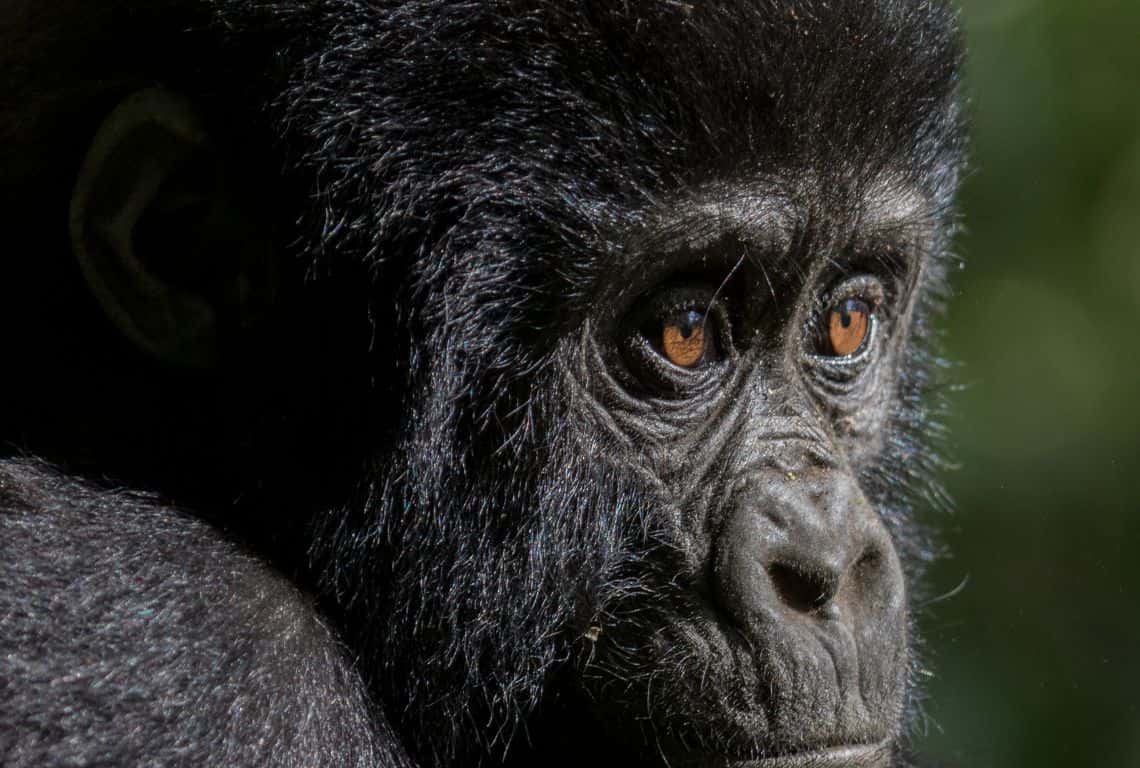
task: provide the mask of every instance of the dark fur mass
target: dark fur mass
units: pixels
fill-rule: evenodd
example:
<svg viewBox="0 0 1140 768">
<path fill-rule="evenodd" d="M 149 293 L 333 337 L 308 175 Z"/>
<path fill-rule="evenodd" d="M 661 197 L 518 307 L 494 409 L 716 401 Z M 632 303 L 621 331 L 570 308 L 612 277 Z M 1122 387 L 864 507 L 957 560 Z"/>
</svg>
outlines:
<svg viewBox="0 0 1140 768">
<path fill-rule="evenodd" d="M 399 765 L 391 737 L 381 739 L 361 682 L 346 653 L 294 586 L 193 518 L 128 493 L 97 493 L 31 463 L 7 462 L 0 466 L 0 581 L 4 586 L 0 672 L 0 697 L 4 701 L 0 751 L 5 766 L 174 764 L 307 766 L 331 744 L 337 745 L 338 764 L 348 766 Z"/>
<path fill-rule="evenodd" d="M 718 0 L 707 2 L 231 0 L 43 4 L 20 0 L 0 12 L 0 66 L 0 118 L 0 203 L 29 261 L 1 290 L 9 375 L 0 439 L 66 470 L 155 492 L 197 518 L 136 495 L 98 490 L 20 461 L 0 464 L 0 763 L 303 765 L 648 765 L 907 765 L 906 732 L 918 709 L 919 649 L 911 618 L 932 547 L 913 510 L 939 500 L 930 390 L 937 377 L 927 318 L 941 307 L 963 148 L 958 101 L 958 43 L 952 11 L 928 0 Z M 87 146 L 106 114 L 131 93 L 157 85 L 186 96 L 279 258 L 274 309 L 254 331 L 237 324 L 215 366 L 191 372 L 159 363 L 118 338 L 71 262 L 66 207 Z M 656 332 L 682 309 L 721 329 L 696 373 L 663 366 Z M 875 310 L 874 336 L 849 360 L 830 360 L 819 319 L 844 300 Z M 781 509 L 812 510 L 788 523 L 791 550 L 767 526 Z"/>
</svg>

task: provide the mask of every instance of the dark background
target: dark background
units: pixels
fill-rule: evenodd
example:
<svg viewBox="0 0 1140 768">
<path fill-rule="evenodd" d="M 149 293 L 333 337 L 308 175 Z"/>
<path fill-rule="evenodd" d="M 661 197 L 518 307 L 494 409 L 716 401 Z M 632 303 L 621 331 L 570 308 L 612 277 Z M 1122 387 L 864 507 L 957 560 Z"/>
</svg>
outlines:
<svg viewBox="0 0 1140 768">
<path fill-rule="evenodd" d="M 953 396 L 953 454 L 962 467 L 946 477 L 957 511 L 938 522 L 952 556 L 933 569 L 934 593 L 960 592 L 929 606 L 923 617 L 933 668 L 922 749 L 963 768 L 1074 766 L 1140 767 L 1140 4 L 1134 0 L 960 0 L 969 51 L 967 82 L 973 125 L 973 168 L 962 197 L 967 229 L 958 246 L 966 261 L 946 325 L 950 355 L 960 364 L 953 377 L 964 388 Z"/>
</svg>

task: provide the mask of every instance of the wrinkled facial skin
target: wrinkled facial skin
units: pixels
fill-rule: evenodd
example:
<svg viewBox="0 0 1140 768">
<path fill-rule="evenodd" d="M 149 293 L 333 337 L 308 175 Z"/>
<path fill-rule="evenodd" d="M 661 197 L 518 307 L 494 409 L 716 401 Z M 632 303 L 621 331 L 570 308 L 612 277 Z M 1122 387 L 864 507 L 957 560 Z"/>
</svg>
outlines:
<svg viewBox="0 0 1140 768">
<path fill-rule="evenodd" d="M 566 369 L 574 393 L 575 420 L 589 427 L 587 442 L 613 445 L 623 472 L 641 479 L 640 493 L 651 505 L 641 546 L 654 549 L 630 574 L 649 587 L 639 594 L 615 595 L 590 632 L 591 653 L 581 669 L 585 687 L 606 712 L 602 720 L 618 730 L 639 723 L 647 730 L 648 761 L 657 750 L 682 764 L 757 759 L 764 765 L 886 765 L 891 758 L 906 704 L 908 661 L 906 585 L 891 534 L 859 480 L 882 453 L 930 240 L 929 213 L 906 188 L 884 183 L 845 207 L 858 222 L 841 240 L 801 230 L 809 212 L 762 192 L 732 202 L 688 201 L 663 214 L 633 249 L 602 304 L 614 310 L 590 319 Z M 661 342 L 678 313 L 703 321 L 701 361 L 693 353 L 670 359 L 668 340 Z M 847 346 L 838 310 L 853 301 L 869 313 L 858 338 Z"/>
</svg>

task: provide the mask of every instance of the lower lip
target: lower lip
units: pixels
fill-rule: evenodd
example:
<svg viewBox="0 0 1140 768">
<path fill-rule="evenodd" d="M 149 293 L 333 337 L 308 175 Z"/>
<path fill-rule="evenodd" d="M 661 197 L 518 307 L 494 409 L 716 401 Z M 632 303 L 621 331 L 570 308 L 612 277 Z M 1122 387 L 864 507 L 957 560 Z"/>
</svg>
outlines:
<svg viewBox="0 0 1140 768">
<path fill-rule="evenodd" d="M 847 746 L 774 757 L 764 759 L 725 763 L 723 768 L 880 768 L 887 765 L 887 761 L 892 752 L 891 743 L 888 741 L 872 745 Z"/>
</svg>

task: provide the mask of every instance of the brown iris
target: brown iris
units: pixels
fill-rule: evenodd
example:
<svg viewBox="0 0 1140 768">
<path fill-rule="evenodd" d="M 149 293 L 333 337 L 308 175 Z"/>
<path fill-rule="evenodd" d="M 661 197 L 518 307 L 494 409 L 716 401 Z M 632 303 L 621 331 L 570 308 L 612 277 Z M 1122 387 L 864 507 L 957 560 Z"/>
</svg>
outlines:
<svg viewBox="0 0 1140 768">
<path fill-rule="evenodd" d="M 828 315 L 827 324 L 827 346 L 828 354 L 840 357 L 849 356 L 858 351 L 864 343 L 869 331 L 871 322 L 871 306 L 861 299 L 845 299 L 833 306 Z"/>
<path fill-rule="evenodd" d="M 670 363 L 683 368 L 692 368 L 702 361 L 706 353 L 705 315 L 692 309 L 678 313 L 664 322 L 662 329 L 660 343 L 661 352 Z"/>
</svg>

